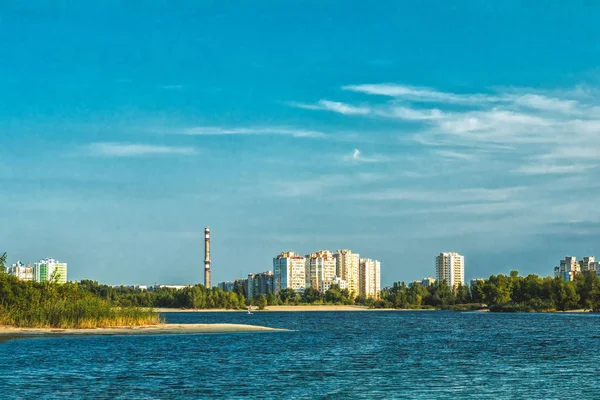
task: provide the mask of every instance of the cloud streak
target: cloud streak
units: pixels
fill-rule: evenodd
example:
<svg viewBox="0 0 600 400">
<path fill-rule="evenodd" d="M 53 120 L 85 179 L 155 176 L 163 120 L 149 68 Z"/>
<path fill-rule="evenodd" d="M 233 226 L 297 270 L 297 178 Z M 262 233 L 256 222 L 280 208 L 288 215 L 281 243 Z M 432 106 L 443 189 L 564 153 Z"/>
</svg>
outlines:
<svg viewBox="0 0 600 400">
<path fill-rule="evenodd" d="M 377 163 L 386 162 L 390 161 L 389 157 L 378 155 L 365 156 L 359 149 L 354 149 L 352 153 L 344 157 L 345 160 L 355 163 Z"/>
<path fill-rule="evenodd" d="M 285 135 L 300 138 L 322 138 L 327 137 L 325 133 L 319 131 L 307 129 L 288 127 L 237 127 L 233 128 L 210 126 L 200 126 L 173 131 L 175 133 L 194 136 L 199 135 Z"/>
<path fill-rule="evenodd" d="M 96 143 L 92 143 L 86 146 L 85 149 L 86 154 L 93 156 L 108 157 L 139 157 L 157 155 L 173 155 L 188 156 L 197 154 L 196 148 L 188 147 L 164 146 L 133 143 L 105 142 L 98 142 Z"/>
</svg>

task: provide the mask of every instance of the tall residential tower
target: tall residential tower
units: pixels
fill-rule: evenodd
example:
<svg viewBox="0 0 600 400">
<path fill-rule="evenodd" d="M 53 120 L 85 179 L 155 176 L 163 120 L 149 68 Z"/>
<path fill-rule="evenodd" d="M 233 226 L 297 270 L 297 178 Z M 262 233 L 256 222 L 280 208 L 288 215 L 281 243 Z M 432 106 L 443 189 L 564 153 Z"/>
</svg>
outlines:
<svg viewBox="0 0 600 400">
<path fill-rule="evenodd" d="M 464 285 L 464 257 L 458 253 L 450 252 L 444 252 L 436 256 L 436 278 L 439 283 L 445 281 L 450 287 L 455 288 L 460 285 Z"/>
</svg>

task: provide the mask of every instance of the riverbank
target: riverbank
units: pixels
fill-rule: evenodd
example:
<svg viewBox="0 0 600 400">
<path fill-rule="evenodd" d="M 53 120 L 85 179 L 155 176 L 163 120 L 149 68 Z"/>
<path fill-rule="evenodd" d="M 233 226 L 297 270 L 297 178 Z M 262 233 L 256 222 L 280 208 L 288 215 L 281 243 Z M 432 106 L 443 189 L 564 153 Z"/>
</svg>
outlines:
<svg viewBox="0 0 600 400">
<path fill-rule="evenodd" d="M 125 327 L 83 329 L 30 328 L 20 328 L 16 327 L 0 326 L 0 337 L 33 337 L 37 336 L 92 335 L 146 335 L 169 334 L 222 333 L 245 332 L 278 331 L 282 331 L 282 329 L 240 324 L 160 324 L 156 325 Z"/>
<path fill-rule="evenodd" d="M 431 311 L 434 309 L 417 309 L 413 310 L 395 309 L 371 309 L 364 306 L 354 305 L 279 305 L 277 306 L 268 306 L 263 310 L 259 310 L 255 307 L 252 307 L 252 312 L 312 312 L 335 311 Z M 160 313 L 179 312 L 242 312 L 246 314 L 247 310 L 206 309 L 188 309 L 166 308 L 154 308 L 153 310 Z"/>
</svg>

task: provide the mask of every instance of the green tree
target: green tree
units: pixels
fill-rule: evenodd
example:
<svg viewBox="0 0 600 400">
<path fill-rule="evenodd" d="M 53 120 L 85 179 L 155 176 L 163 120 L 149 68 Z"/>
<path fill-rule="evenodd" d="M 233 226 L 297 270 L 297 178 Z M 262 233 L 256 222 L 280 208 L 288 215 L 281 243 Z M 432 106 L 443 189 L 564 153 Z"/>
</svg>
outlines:
<svg viewBox="0 0 600 400">
<path fill-rule="evenodd" d="M 311 287 L 305 289 L 304 293 L 302 295 L 302 301 L 309 304 L 313 304 L 321 301 L 322 297 L 321 293 L 317 290 Z"/>
<path fill-rule="evenodd" d="M 267 305 L 271 306 L 276 305 L 277 305 L 277 298 L 273 292 L 268 292 L 266 296 L 267 301 Z"/>
<path fill-rule="evenodd" d="M 265 295 L 261 294 L 259 294 L 253 299 L 255 300 L 254 302 L 256 306 L 257 306 L 259 310 L 263 310 L 266 308 L 267 304 L 267 299 Z"/>
</svg>

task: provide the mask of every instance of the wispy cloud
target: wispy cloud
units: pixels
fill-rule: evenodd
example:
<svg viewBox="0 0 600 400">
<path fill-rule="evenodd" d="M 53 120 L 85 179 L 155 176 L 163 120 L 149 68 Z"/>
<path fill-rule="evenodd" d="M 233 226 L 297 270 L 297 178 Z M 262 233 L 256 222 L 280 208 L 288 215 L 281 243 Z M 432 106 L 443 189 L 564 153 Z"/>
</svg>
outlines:
<svg viewBox="0 0 600 400">
<path fill-rule="evenodd" d="M 381 95 L 390 97 L 403 98 L 413 101 L 428 102 L 450 103 L 455 104 L 475 104 L 483 102 L 496 102 L 503 101 L 503 98 L 498 96 L 485 94 L 459 94 L 437 91 L 431 88 L 403 85 L 388 83 L 372 84 L 348 85 L 343 87 L 342 89 L 350 91 L 363 93 L 371 95 Z"/>
<path fill-rule="evenodd" d="M 237 127 L 233 128 L 209 126 L 200 126 L 172 131 L 175 133 L 187 135 L 286 135 L 301 138 L 323 138 L 327 135 L 322 132 L 314 130 L 289 127 Z"/>
<path fill-rule="evenodd" d="M 371 112 L 370 108 L 366 107 L 358 106 L 353 106 L 345 103 L 333 101 L 325 100 L 321 99 L 315 104 L 309 104 L 293 102 L 287 103 L 291 106 L 299 108 L 314 110 L 319 110 L 330 111 L 342 114 L 349 115 L 365 115 Z"/>
<path fill-rule="evenodd" d="M 597 167 L 597 164 L 581 164 L 559 165 L 537 164 L 533 164 L 529 165 L 523 165 L 513 171 L 520 174 L 533 175 L 542 175 L 565 174 L 581 173 L 593 168 Z"/>
<path fill-rule="evenodd" d="M 352 153 L 346 156 L 344 156 L 344 160 L 349 161 L 356 163 L 377 163 L 390 161 L 389 157 L 381 155 L 375 155 L 367 156 L 363 155 L 359 149 L 354 149 Z"/>
<path fill-rule="evenodd" d="M 134 143 L 100 142 L 96 143 L 91 143 L 85 147 L 86 154 L 94 156 L 111 157 L 135 157 L 155 155 L 182 155 L 189 156 L 197 153 L 196 149 L 189 147 L 181 147 L 167 146 L 151 145 Z"/>
<path fill-rule="evenodd" d="M 269 186 L 276 190 L 271 194 L 281 197 L 299 197 L 312 196 L 324 199 L 335 197 L 335 189 L 348 187 L 359 188 L 375 183 L 380 182 L 386 178 L 383 175 L 370 173 L 358 173 L 354 174 L 327 174 L 312 178 L 285 180 Z"/>
</svg>

